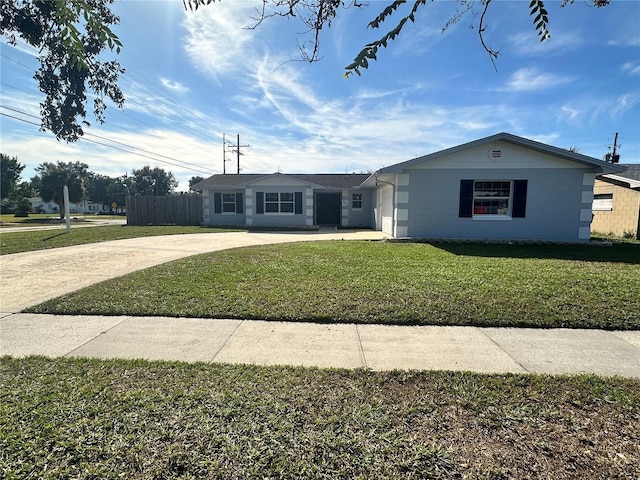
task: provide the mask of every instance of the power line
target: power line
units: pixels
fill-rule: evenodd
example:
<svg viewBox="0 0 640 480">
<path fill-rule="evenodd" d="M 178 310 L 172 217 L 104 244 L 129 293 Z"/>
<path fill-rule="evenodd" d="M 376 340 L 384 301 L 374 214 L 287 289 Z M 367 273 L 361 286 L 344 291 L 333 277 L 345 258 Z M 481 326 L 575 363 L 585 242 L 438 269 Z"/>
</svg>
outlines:
<svg viewBox="0 0 640 480">
<path fill-rule="evenodd" d="M 152 160 L 181 168 L 187 168 L 192 171 L 208 174 L 212 174 L 213 170 L 204 170 L 199 166 L 192 164 L 175 159 L 130 145 L 93 134 L 89 133 L 84 134 L 88 135 L 131 148 L 135 149 L 155 155 L 155 157 L 136 152 L 112 145 L 87 138 L 81 137 L 78 139 L 96 144 Z M 29 124 L 39 127 L 41 126 L 37 123 L 33 122 L 15 116 L 0 112 L 0 115 L 20 121 Z M 167 158 L 179 162 L 187 163 L 183 165 L 157 158 L 157 156 Z M 28 116 L 36 117 L 32 115 L 23 113 Z M 9 110 L 16 111 L 14 108 Z M 2 108 L 8 108 L 1 105 Z"/>
</svg>

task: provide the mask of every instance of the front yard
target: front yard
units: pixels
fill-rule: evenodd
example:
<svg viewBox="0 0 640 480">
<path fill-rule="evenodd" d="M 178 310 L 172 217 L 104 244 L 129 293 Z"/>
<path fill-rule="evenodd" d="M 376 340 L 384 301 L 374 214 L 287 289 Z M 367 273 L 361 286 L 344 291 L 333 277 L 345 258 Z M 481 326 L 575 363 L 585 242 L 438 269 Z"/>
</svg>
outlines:
<svg viewBox="0 0 640 480">
<path fill-rule="evenodd" d="M 530 245 L 442 244 L 334 241 L 242 248 L 191 257 L 134 273 L 51 300 L 29 310 L 40 313 L 173 316 L 414 325 L 454 325 L 631 329 L 640 329 L 640 243 L 622 243 L 609 246 L 559 245 Z"/>
</svg>

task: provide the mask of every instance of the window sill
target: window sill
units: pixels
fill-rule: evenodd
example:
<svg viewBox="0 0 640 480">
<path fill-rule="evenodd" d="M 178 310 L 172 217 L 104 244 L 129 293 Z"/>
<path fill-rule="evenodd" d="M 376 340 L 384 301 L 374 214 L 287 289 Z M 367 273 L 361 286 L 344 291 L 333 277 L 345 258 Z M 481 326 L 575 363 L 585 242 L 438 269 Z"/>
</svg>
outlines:
<svg viewBox="0 0 640 480">
<path fill-rule="evenodd" d="M 486 221 L 508 221 L 512 220 L 512 217 L 508 215 L 490 215 L 486 214 L 488 215 L 476 215 L 472 216 L 473 220 Z"/>
<path fill-rule="evenodd" d="M 292 216 L 296 215 L 295 213 L 291 212 L 265 212 L 264 215 L 273 216 Z"/>
</svg>

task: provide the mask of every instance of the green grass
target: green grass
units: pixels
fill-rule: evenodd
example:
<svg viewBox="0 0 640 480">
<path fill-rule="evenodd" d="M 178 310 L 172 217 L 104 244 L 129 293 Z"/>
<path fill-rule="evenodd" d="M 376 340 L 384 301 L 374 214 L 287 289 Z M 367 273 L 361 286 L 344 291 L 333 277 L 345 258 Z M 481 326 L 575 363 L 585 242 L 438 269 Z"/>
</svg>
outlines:
<svg viewBox="0 0 640 480">
<path fill-rule="evenodd" d="M 29 478 L 52 479 L 180 478 L 241 479 L 284 478 L 327 479 L 384 479 L 637 478 L 640 471 L 640 380 L 590 376 L 484 375 L 453 372 L 374 372 L 367 370 L 337 370 L 113 360 L 109 361 L 32 357 L 21 359 L 0 358 L 0 476 L 8 480 Z"/>
<path fill-rule="evenodd" d="M 59 215 L 55 214 L 29 214 L 28 217 L 17 217 L 13 214 L 0 214 L 0 225 L 5 224 L 16 224 L 20 225 L 37 224 L 50 224 L 52 220 L 59 219 Z"/>
<path fill-rule="evenodd" d="M 522 245 L 440 244 L 334 241 L 243 248 L 191 257 L 127 275 L 46 302 L 28 311 L 41 313 L 174 316 L 415 325 L 452 325 L 640 329 L 640 244 L 622 243 L 606 247 L 575 245 Z"/>
<path fill-rule="evenodd" d="M 197 226 L 135 226 L 117 225 L 113 226 L 105 226 L 74 228 L 73 225 L 70 234 L 64 229 L 23 231 L 3 233 L 0 229 L 0 254 L 9 254 L 93 243 L 131 238 L 164 235 L 223 232 L 232 230 L 230 229 L 201 227 Z"/>
</svg>

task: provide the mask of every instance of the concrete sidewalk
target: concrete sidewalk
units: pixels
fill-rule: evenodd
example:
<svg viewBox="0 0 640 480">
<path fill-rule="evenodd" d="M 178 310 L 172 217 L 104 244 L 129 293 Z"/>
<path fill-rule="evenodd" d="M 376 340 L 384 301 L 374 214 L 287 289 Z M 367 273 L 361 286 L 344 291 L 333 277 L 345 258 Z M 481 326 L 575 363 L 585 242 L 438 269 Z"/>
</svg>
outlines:
<svg viewBox="0 0 640 480">
<path fill-rule="evenodd" d="M 30 314 L 12 314 L 0 319 L 0 354 L 16 356 L 32 355 L 163 360 L 240 363 L 350 368 L 365 367 L 377 370 L 410 369 L 465 370 L 483 373 L 528 373 L 566 374 L 589 373 L 640 378 L 640 332 L 608 332 L 595 330 L 486 328 L 468 327 L 406 327 L 373 325 L 327 324 L 155 317 L 61 316 Z"/>
<path fill-rule="evenodd" d="M 286 233 L 255 233 L 233 232 L 139 238 L 18 254 L 0 256 L 0 355 L 85 356 L 103 358 L 134 358 L 235 363 L 276 364 L 350 368 L 365 367 L 377 370 L 402 369 L 467 370 L 488 373 L 590 373 L 640 378 L 640 332 L 609 332 L 592 330 L 483 328 L 467 327 L 406 327 L 373 325 L 321 324 L 181 318 L 35 315 L 20 313 L 23 309 L 62 294 L 137 270 L 195 254 L 245 246 L 303 241 L 346 239 L 382 239 L 381 232 L 332 232 Z"/>
</svg>

